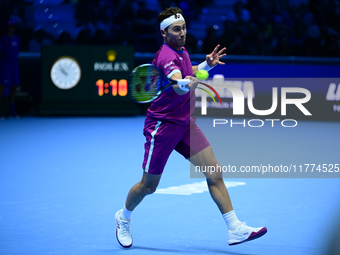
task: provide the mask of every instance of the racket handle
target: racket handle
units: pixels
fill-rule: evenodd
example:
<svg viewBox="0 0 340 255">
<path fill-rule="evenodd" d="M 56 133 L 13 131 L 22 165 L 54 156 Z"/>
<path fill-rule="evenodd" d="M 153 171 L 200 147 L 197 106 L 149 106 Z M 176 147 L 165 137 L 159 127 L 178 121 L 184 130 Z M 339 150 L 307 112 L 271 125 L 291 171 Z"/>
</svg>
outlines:
<svg viewBox="0 0 340 255">
<path fill-rule="evenodd" d="M 176 82 L 176 84 L 181 85 L 188 85 L 190 83 L 190 79 L 177 79 Z"/>
</svg>

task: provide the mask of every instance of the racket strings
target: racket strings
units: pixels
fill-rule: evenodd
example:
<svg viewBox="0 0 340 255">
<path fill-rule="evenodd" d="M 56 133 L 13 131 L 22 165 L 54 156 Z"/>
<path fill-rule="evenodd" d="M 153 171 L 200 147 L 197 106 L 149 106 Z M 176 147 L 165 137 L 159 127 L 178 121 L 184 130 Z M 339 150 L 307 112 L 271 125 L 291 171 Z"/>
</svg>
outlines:
<svg viewBox="0 0 340 255">
<path fill-rule="evenodd" d="M 156 97 L 157 97 L 160 92 L 161 83 L 161 79 L 159 71 L 151 66 L 142 66 L 135 69 L 132 76 L 131 85 L 130 89 L 131 95 L 137 102 L 148 102 L 152 101 Z"/>
</svg>

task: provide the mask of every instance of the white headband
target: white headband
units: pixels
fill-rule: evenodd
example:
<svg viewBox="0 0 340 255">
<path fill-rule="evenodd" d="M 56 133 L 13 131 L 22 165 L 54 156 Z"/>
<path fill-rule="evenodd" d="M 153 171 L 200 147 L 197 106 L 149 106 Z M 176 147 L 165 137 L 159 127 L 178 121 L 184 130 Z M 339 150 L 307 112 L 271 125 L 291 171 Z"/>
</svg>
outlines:
<svg viewBox="0 0 340 255">
<path fill-rule="evenodd" d="M 160 29 L 164 29 L 171 25 L 173 23 L 180 20 L 184 20 L 183 16 L 179 13 L 176 14 L 171 16 L 163 20 L 160 24 Z"/>
</svg>

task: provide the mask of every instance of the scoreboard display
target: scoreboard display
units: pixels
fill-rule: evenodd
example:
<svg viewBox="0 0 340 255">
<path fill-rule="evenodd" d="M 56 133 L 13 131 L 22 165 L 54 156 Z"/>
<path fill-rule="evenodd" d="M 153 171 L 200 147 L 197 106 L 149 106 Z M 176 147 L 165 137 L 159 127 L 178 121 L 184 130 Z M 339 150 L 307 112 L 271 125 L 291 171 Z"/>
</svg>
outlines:
<svg viewBox="0 0 340 255">
<path fill-rule="evenodd" d="M 40 110 L 40 114 L 45 115 L 129 115 L 138 114 L 139 110 L 138 106 L 129 98 L 128 93 L 129 76 L 134 67 L 134 51 L 133 47 L 127 46 L 45 46 L 42 51 L 42 97 Z"/>
</svg>

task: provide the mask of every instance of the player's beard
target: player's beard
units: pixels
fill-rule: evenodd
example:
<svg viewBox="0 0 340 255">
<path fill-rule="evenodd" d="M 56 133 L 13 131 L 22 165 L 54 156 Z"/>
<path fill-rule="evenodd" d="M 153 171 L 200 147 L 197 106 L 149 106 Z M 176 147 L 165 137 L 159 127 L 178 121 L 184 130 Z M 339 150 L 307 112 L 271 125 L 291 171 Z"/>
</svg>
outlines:
<svg viewBox="0 0 340 255">
<path fill-rule="evenodd" d="M 181 51 L 183 46 L 185 45 L 186 40 L 186 36 L 181 37 L 179 36 L 173 36 L 166 39 L 168 40 L 165 40 L 165 44 L 166 42 L 171 48 Z"/>
<path fill-rule="evenodd" d="M 184 46 L 186 41 L 186 37 L 184 36 L 183 38 L 179 38 L 177 41 L 179 47 L 180 47 Z"/>
</svg>

